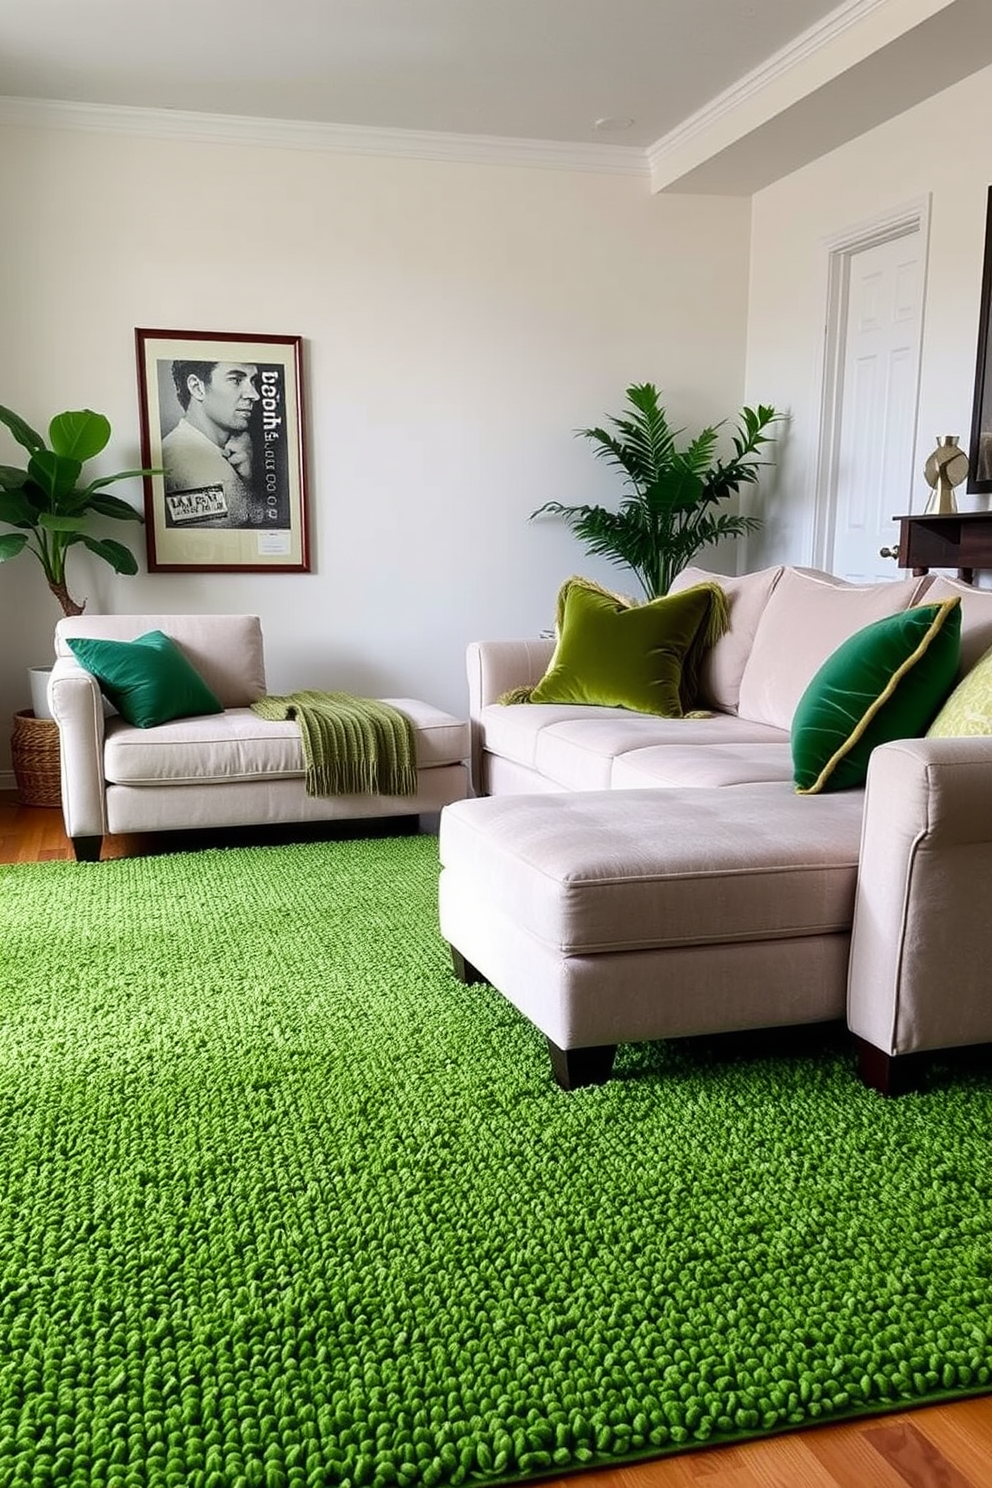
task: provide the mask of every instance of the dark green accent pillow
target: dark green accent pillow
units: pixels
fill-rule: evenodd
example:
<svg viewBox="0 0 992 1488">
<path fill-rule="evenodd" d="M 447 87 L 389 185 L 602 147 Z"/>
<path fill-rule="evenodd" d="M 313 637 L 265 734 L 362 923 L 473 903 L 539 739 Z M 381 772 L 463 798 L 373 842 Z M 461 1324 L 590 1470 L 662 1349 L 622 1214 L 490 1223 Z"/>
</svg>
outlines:
<svg viewBox="0 0 992 1488">
<path fill-rule="evenodd" d="M 223 705 L 177 645 L 161 631 L 152 631 L 130 642 L 84 638 L 67 638 L 67 643 L 82 666 L 97 679 L 104 694 L 126 721 L 137 727 L 148 728 L 182 717 L 223 712 Z"/>
<path fill-rule="evenodd" d="M 694 701 L 700 660 L 705 650 L 727 627 L 726 597 L 719 585 L 706 583 L 642 604 L 634 604 L 586 579 L 574 577 L 564 583 L 558 597 L 557 644 L 546 674 L 526 698 L 533 703 L 589 704 L 622 708 L 667 717 L 682 717 Z"/>
<path fill-rule="evenodd" d="M 922 736 L 954 684 L 959 662 L 961 618 L 959 597 L 936 603 L 919 605 L 866 626 L 843 642 L 819 668 L 800 700 L 792 722 L 791 745 L 797 793 L 808 794 L 861 786 L 866 780 L 870 754 L 875 747 L 890 740 Z"/>
</svg>

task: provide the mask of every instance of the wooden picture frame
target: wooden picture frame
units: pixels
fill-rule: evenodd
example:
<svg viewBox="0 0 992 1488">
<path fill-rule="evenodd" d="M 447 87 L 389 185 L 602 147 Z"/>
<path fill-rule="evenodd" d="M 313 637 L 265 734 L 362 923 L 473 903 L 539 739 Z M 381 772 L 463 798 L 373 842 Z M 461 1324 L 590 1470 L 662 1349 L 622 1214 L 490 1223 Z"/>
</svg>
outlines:
<svg viewBox="0 0 992 1488">
<path fill-rule="evenodd" d="M 135 329 L 143 465 L 156 471 L 144 478 L 148 572 L 309 572 L 303 405 L 302 337 L 151 329 Z"/>
<path fill-rule="evenodd" d="M 985 242 L 980 304 L 978 342 L 969 457 L 968 491 L 976 493 L 992 492 L 992 312 L 989 307 L 992 300 L 992 187 L 990 187 L 987 204 Z"/>
</svg>

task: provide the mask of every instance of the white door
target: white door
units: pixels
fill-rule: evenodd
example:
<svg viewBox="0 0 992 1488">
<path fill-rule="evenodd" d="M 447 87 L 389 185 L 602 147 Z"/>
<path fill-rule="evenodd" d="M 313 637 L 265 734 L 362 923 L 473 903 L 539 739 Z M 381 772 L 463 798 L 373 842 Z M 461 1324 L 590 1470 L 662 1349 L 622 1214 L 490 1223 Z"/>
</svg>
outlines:
<svg viewBox="0 0 992 1488">
<path fill-rule="evenodd" d="M 829 566 L 833 573 L 858 583 L 905 576 L 893 559 L 880 557 L 881 547 L 897 548 L 899 529 L 893 518 L 909 513 L 915 486 L 924 484 L 913 468 L 915 446 L 924 283 L 924 235 L 918 229 L 851 253 L 839 350 L 837 445 L 834 467 L 833 535 Z"/>
</svg>

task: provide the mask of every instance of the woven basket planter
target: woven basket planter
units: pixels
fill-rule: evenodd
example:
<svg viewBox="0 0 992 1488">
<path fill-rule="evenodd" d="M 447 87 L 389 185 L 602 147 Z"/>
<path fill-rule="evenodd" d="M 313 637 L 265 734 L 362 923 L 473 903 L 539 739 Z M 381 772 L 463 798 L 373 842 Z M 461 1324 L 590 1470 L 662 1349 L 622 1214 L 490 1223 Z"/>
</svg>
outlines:
<svg viewBox="0 0 992 1488">
<path fill-rule="evenodd" d="M 58 725 L 52 720 L 36 718 L 31 709 L 15 713 L 11 741 L 12 761 L 19 801 L 26 805 L 58 808 L 61 804 L 60 779 L 60 751 Z"/>
</svg>

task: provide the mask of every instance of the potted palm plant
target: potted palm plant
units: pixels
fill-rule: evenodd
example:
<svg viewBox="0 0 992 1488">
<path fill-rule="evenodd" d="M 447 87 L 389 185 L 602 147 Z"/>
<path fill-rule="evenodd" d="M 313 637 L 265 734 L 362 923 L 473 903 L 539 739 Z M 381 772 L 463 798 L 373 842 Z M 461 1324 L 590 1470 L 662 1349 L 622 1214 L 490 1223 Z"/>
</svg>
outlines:
<svg viewBox="0 0 992 1488">
<path fill-rule="evenodd" d="M 107 417 L 88 409 L 61 412 L 50 421 L 47 441 L 20 416 L 0 404 L 0 421 L 30 456 L 24 468 L 0 464 L 0 522 L 16 530 L 0 533 L 0 564 L 27 551 L 40 563 L 47 584 L 66 616 L 82 614 L 84 607 L 68 591 L 65 562 L 71 549 L 80 544 L 121 574 L 137 573 L 137 560 L 127 545 L 110 538 L 93 536 L 89 530 L 95 518 L 142 522 L 143 516 L 125 501 L 105 491 L 112 483 L 153 472 L 132 469 L 82 482 L 83 466 L 107 447 L 112 429 Z M 31 677 L 36 716 L 48 716 L 44 696 L 44 681 L 49 668 L 28 669 L 43 674 L 41 678 Z"/>
<path fill-rule="evenodd" d="M 726 460 L 715 458 L 721 424 L 705 428 L 681 450 L 676 443 L 683 430 L 672 430 L 657 388 L 649 382 L 626 388 L 628 407 L 621 416 L 608 419 L 613 428 L 592 427 L 575 431 L 595 445 L 596 456 L 621 469 L 628 492 L 616 510 L 596 505 L 565 505 L 557 501 L 547 502 L 530 515 L 559 514 L 590 553 L 633 570 L 649 600 L 666 594 L 672 581 L 700 549 L 727 537 L 742 535 L 760 528 L 761 518 L 715 509 L 746 484 L 755 483 L 764 464 L 759 452 L 776 437 L 767 430 L 780 417 L 771 406 L 743 407 L 733 439 L 733 456 Z"/>
</svg>

